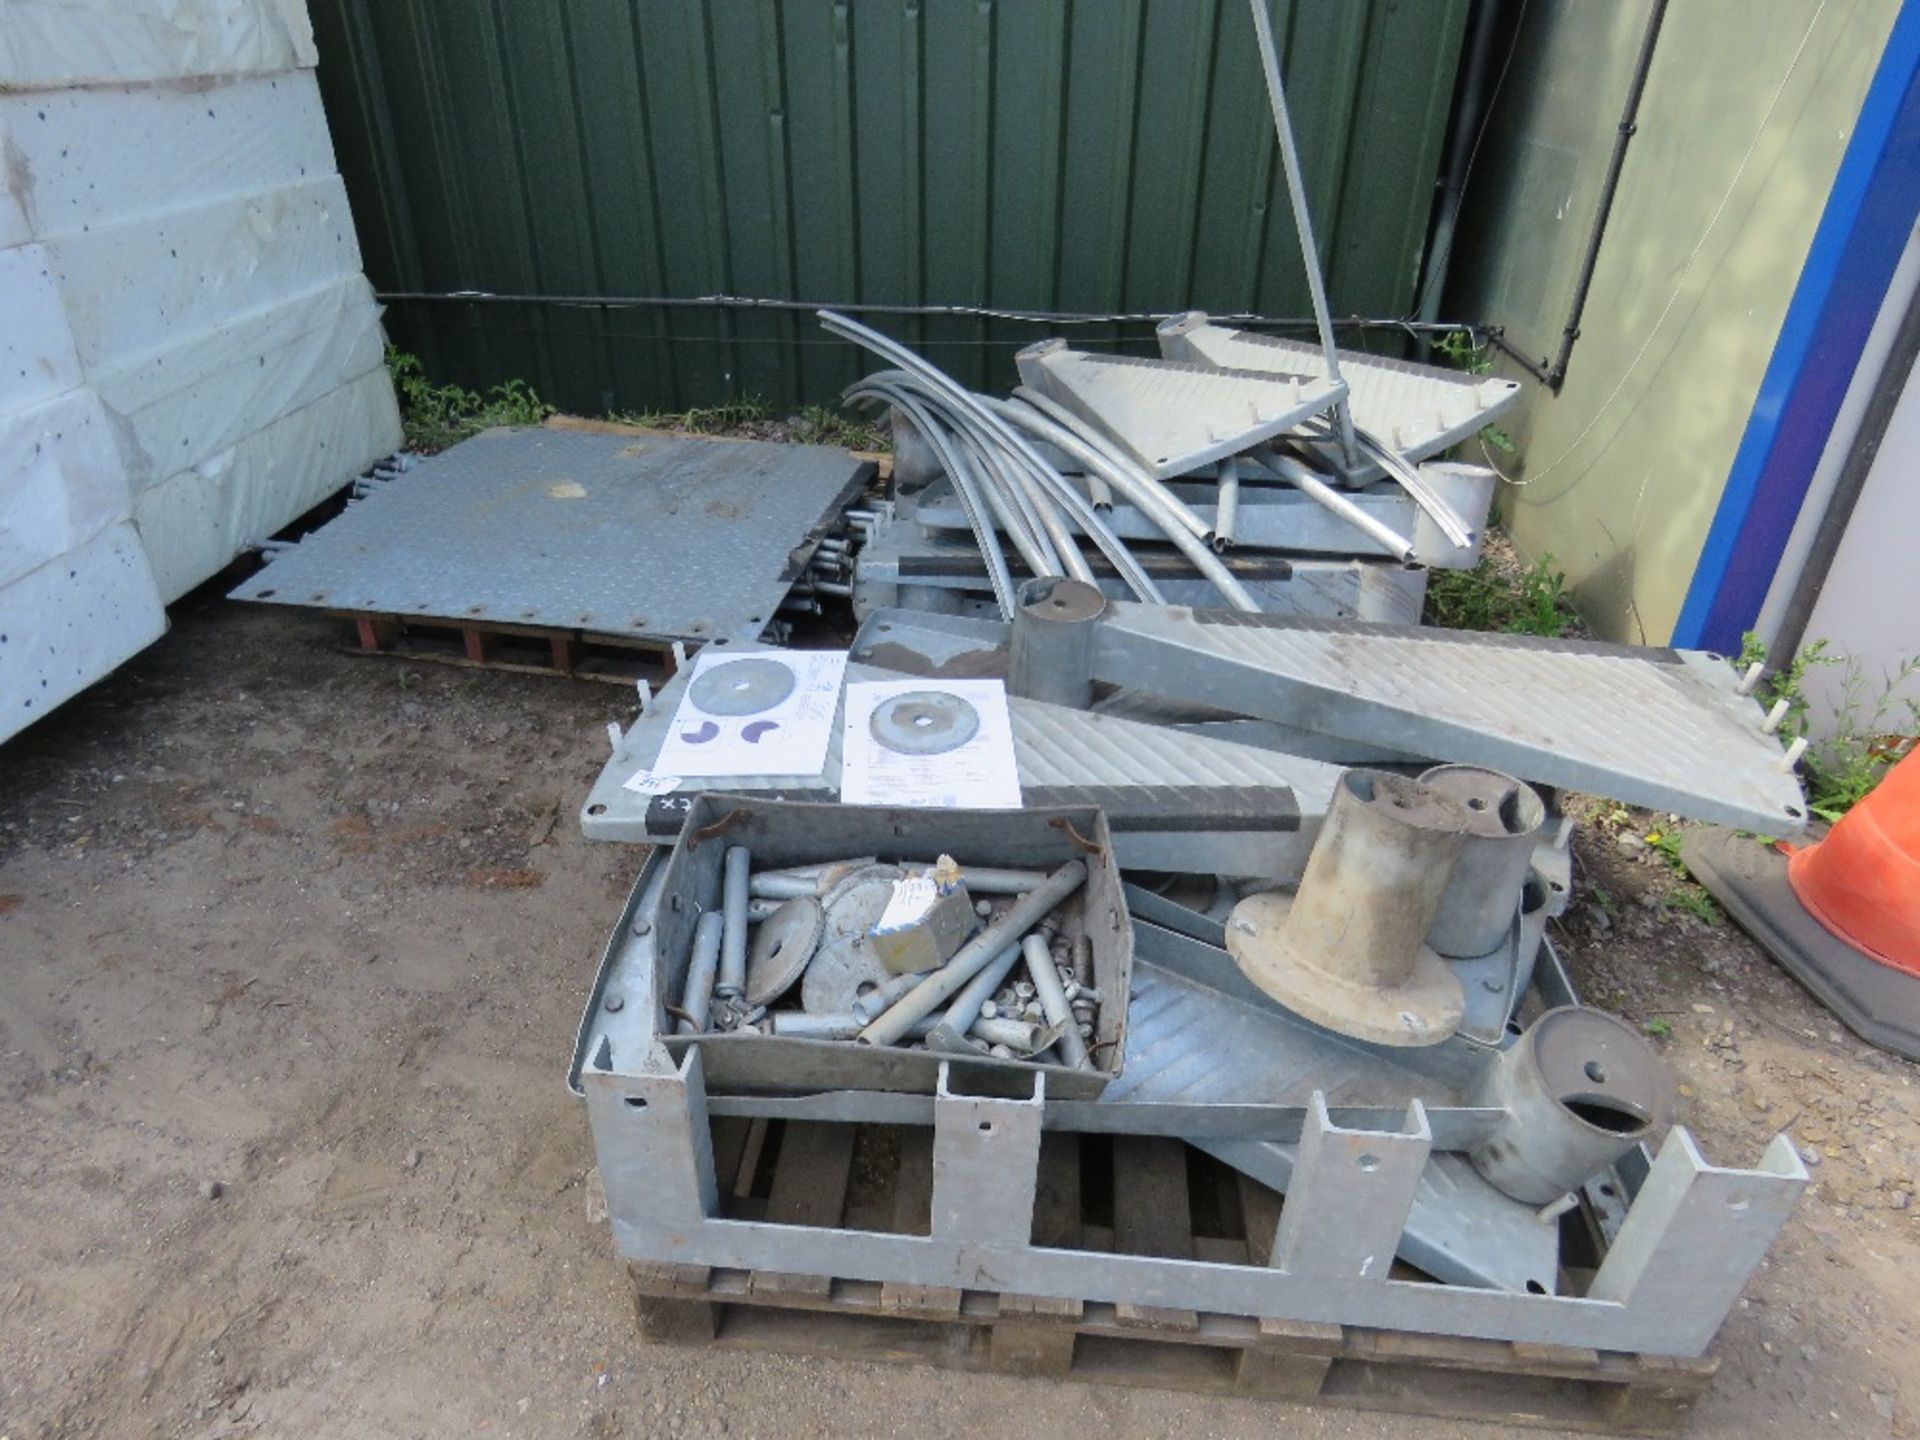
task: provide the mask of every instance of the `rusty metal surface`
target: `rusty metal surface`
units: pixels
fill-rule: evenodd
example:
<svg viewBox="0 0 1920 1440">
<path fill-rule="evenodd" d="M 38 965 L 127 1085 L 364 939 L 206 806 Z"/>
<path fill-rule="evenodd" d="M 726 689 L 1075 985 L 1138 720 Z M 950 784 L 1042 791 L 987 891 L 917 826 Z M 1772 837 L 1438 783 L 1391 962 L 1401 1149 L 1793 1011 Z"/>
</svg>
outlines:
<svg viewBox="0 0 1920 1440">
<path fill-rule="evenodd" d="M 755 639 L 785 597 L 812 544 L 862 487 L 871 467 L 843 450 L 825 447 L 534 430 L 485 432 L 376 487 L 332 521 L 274 559 L 232 593 L 236 599 L 403 616 L 583 629 L 610 635 L 698 641 Z"/>
</svg>

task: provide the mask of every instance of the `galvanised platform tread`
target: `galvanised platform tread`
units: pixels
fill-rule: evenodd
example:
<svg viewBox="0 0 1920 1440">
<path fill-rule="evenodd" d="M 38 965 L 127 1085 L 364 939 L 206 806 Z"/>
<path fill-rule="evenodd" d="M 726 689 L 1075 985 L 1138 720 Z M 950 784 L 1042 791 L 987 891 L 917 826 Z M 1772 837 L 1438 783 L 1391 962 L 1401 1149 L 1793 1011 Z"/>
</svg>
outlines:
<svg viewBox="0 0 1920 1440">
<path fill-rule="evenodd" d="M 1719 1366 L 1713 1357 L 1690 1360 L 1094 1301 L 673 1263 L 631 1262 L 641 1332 L 654 1341 L 845 1359 L 918 1362 L 964 1371 L 1177 1390 L 1613 1434 L 1679 1434 Z M 1283 1201 L 1272 1191 L 1188 1151 L 1177 1141 L 1135 1137 L 1132 1150 L 1065 1133 L 1045 1137 L 1034 1210 L 1036 1241 L 1061 1248 L 1183 1254 L 1219 1263 L 1264 1264 Z M 825 1134 L 845 1127 L 722 1119 L 713 1125 L 717 1181 L 730 1213 L 803 1225 L 876 1223 L 897 1231 L 925 1233 L 931 1197 L 931 1137 L 927 1131 L 861 1126 L 852 1138 Z M 1109 1176 L 1112 1193 L 1084 1195 L 1083 1185 L 1099 1186 Z"/>
<path fill-rule="evenodd" d="M 1171 479 L 1275 438 L 1308 418 L 1328 412 L 1346 391 L 1321 375 L 1295 376 L 1133 356 L 1087 353 L 1064 348 L 1017 357 L 1022 381 L 1099 429 L 1159 479 Z"/>
<path fill-rule="evenodd" d="M 1759 702 L 1738 693 L 1738 678 L 1729 662 L 1704 653 L 1577 641 L 1115 602 L 1097 634 L 1096 677 L 1342 738 L 1403 749 L 1439 760 L 1491 766 L 1536 781 L 1775 836 L 1796 834 L 1806 824 L 1805 799 L 1776 737 L 1763 733 Z"/>
<path fill-rule="evenodd" d="M 1355 425 L 1391 446 L 1409 460 L 1425 459 L 1470 436 L 1510 407 L 1521 393 L 1518 382 L 1345 350 L 1340 352 L 1341 375 L 1349 390 L 1349 405 Z M 1282 337 L 1202 323 L 1162 332 L 1162 349 L 1167 358 L 1243 370 L 1325 376 L 1325 361 L 1320 347 Z"/>
<path fill-rule="evenodd" d="M 1190 815 L 1202 817 L 1221 811 L 1220 798 L 1230 791 L 1253 791 L 1269 821 L 1265 829 L 1297 829 L 1300 809 L 1292 800 L 1281 809 L 1278 791 L 1315 796 L 1330 792 L 1333 769 L 1324 764 L 1253 747 L 1012 697 L 1008 699 L 1022 793 L 1102 791 L 1103 803 L 1129 813 L 1151 805 L 1171 826 L 1181 791 L 1194 797 Z M 662 689 L 625 736 L 590 793 L 584 817 L 589 833 L 640 820 L 656 807 L 623 786 L 629 775 L 653 767 L 684 689 L 678 679 Z M 791 799 L 839 793 L 842 727 L 836 717 L 822 774 L 812 776 L 716 777 L 685 786 L 685 795 L 700 789 L 787 794 Z M 847 668 L 848 681 L 897 679 L 899 672 L 857 662 Z"/>
</svg>

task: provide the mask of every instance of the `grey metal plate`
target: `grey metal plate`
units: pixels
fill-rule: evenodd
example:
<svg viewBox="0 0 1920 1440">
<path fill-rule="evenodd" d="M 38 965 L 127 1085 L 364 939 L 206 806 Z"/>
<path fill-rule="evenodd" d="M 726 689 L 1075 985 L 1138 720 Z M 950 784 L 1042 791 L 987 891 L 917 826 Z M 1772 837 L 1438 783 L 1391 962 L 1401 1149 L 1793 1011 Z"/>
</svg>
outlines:
<svg viewBox="0 0 1920 1440">
<path fill-rule="evenodd" d="M 862 488 L 871 467 L 842 450 L 823 447 L 525 429 L 482 433 L 381 484 L 231 592 L 236 599 L 454 620 L 502 622 L 665 639 L 754 639 L 773 616 L 818 536 Z"/>
<path fill-rule="evenodd" d="M 1805 824 L 1805 799 L 1775 737 L 1762 733 L 1760 704 L 1740 694 L 1732 665 L 1706 653 L 1596 643 L 1116 603 L 1098 632 L 1095 676 L 1176 697 L 1201 696 L 1218 708 L 1379 745 L 1401 747 L 1440 760 L 1492 766 L 1522 778 L 1778 836 L 1796 834 Z"/>
</svg>

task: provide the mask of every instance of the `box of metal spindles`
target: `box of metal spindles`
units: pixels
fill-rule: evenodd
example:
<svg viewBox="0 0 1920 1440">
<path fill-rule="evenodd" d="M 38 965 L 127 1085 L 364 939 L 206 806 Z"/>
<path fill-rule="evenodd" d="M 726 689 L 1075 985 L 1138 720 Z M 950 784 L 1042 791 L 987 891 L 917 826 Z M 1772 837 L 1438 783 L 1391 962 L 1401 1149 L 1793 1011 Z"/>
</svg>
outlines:
<svg viewBox="0 0 1920 1440">
<path fill-rule="evenodd" d="M 943 1061 L 978 1085 L 1043 1069 L 1049 1096 L 1081 1100 L 1096 1097 L 1122 1068 L 1134 937 L 1105 817 L 1098 809 L 971 811 L 764 802 L 709 793 L 694 800 L 675 849 L 645 874 L 625 926 L 649 942 L 645 997 L 653 1034 L 677 1061 L 697 1045 L 711 1091 L 809 1094 L 837 1088 L 934 1093 Z M 946 953 L 938 964 L 899 975 L 874 948 L 872 933 L 898 894 L 958 883 L 975 909 L 970 933 L 957 937 L 950 922 L 928 941 Z"/>
</svg>

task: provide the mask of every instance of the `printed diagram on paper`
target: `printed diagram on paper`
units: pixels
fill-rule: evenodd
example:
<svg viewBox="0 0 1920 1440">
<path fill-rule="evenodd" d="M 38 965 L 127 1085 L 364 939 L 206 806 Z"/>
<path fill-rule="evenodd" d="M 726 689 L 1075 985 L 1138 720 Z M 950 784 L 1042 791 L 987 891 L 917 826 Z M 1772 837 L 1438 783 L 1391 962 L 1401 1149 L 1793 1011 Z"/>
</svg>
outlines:
<svg viewBox="0 0 1920 1440">
<path fill-rule="evenodd" d="M 1010 716 L 1003 683 L 997 680 L 942 681 L 912 680 L 855 683 L 847 686 L 843 746 L 841 799 L 846 803 L 952 808 L 1019 808 L 1021 797 Z"/>
<path fill-rule="evenodd" d="M 661 777 L 812 775 L 823 771 L 847 661 L 847 653 L 796 651 L 726 655 L 708 648 L 697 655 L 694 673 L 652 770 L 655 785 Z"/>
</svg>

